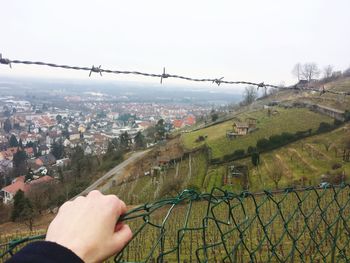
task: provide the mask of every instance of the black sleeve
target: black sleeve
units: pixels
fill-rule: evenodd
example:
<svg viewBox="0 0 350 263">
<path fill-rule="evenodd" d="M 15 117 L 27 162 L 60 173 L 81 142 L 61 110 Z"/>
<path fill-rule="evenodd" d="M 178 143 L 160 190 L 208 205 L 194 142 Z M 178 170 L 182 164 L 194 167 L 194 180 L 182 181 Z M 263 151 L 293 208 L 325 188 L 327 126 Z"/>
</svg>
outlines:
<svg viewBox="0 0 350 263">
<path fill-rule="evenodd" d="M 39 263 L 56 263 L 60 262 L 75 263 L 83 263 L 82 259 L 77 256 L 77 255 L 67 248 L 60 245 L 56 243 L 47 241 L 40 241 L 34 242 L 29 244 L 23 248 L 5 263 L 34 263 L 32 262 Z"/>
</svg>

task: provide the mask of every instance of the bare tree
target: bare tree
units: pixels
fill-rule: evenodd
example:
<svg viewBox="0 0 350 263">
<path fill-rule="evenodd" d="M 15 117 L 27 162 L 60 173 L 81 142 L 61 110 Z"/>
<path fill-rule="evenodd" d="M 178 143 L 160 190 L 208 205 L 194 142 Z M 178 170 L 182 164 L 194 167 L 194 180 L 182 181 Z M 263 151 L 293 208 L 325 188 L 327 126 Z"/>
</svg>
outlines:
<svg viewBox="0 0 350 263">
<path fill-rule="evenodd" d="M 324 67 L 323 72 L 323 77 L 324 79 L 328 79 L 332 76 L 333 72 L 333 67 L 332 65 L 328 65 Z"/>
<path fill-rule="evenodd" d="M 315 78 L 319 76 L 320 72 L 320 71 L 316 63 L 304 63 L 302 67 L 302 71 L 301 76 L 305 79 L 309 81 L 310 81 Z"/>
<path fill-rule="evenodd" d="M 278 187 L 280 180 L 281 180 L 284 173 L 284 169 L 283 165 L 279 159 L 278 158 L 274 158 L 274 162 L 273 163 L 272 168 L 269 172 L 269 176 L 272 181 L 274 182 L 276 189 L 278 189 Z"/>
<path fill-rule="evenodd" d="M 243 95 L 243 103 L 246 105 L 248 105 L 255 101 L 255 100 L 257 97 L 257 92 L 255 87 L 253 86 L 249 86 L 247 87 L 246 87 L 244 92 Z"/>
<path fill-rule="evenodd" d="M 294 69 L 293 67 L 292 73 L 296 78 L 297 76 L 298 82 L 301 79 L 302 75 L 302 67 L 301 63 L 297 63 L 296 65 L 295 63 Z"/>
</svg>

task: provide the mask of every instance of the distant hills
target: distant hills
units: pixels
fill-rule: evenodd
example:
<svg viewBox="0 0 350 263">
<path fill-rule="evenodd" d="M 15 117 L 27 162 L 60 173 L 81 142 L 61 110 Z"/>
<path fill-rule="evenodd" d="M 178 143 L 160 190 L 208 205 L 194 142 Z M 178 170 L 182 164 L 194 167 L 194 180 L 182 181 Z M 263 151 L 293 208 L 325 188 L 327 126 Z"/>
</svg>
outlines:
<svg viewBox="0 0 350 263">
<path fill-rule="evenodd" d="M 127 97 L 128 101 L 143 102 L 157 102 L 180 103 L 192 103 L 220 105 L 238 102 L 241 98 L 242 88 L 222 89 L 215 87 L 217 86 L 210 87 L 203 85 L 203 87 L 195 86 L 165 84 L 133 82 L 119 81 L 108 81 L 101 79 L 101 81 L 85 79 L 87 80 L 64 80 L 25 78 L 16 78 L 4 76 L 0 76 L 0 95 L 27 96 L 35 96 L 38 98 L 48 98 L 52 97 L 57 100 L 57 91 L 59 91 L 61 96 L 72 95 L 78 95 L 82 92 L 96 92 L 105 93 L 111 96 L 123 97 Z"/>
</svg>

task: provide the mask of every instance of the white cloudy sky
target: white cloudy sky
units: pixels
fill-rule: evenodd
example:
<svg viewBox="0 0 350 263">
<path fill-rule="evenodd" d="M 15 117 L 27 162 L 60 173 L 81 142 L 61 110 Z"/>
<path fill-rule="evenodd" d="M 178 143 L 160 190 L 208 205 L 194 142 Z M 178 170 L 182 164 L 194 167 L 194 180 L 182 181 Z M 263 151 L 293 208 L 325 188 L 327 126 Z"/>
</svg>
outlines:
<svg viewBox="0 0 350 263">
<path fill-rule="evenodd" d="M 287 85 L 294 81 L 291 71 L 295 62 L 316 62 L 322 67 L 328 64 L 334 65 L 335 69 L 344 69 L 350 66 L 350 0 L 326 0 L 258 0 L 234 1 L 178 0 L 174 1 L 158 0 L 137 1 L 101 0 L 21 0 L 1 1 L 0 30 L 0 53 L 11 59 L 35 60 L 83 66 L 101 65 L 105 68 L 131 70 L 160 73 L 164 65 L 169 73 L 187 75 L 195 77 L 224 77 L 228 80 L 244 80 L 278 84 L 284 81 Z M 12 70 L 0 64 L 0 75 L 27 75 L 41 77 L 87 78 L 87 73 L 15 65 Z M 144 78 L 132 78 L 112 75 L 111 79 L 124 79 L 148 81 Z M 172 79 L 166 82 L 181 83 Z"/>
</svg>

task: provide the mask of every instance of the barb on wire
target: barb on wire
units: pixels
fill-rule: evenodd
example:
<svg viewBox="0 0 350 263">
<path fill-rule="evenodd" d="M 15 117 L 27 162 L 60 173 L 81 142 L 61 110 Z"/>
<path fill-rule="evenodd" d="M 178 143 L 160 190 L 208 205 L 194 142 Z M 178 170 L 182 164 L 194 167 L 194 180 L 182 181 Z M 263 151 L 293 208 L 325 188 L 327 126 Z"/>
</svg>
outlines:
<svg viewBox="0 0 350 263">
<path fill-rule="evenodd" d="M 102 76 L 101 64 L 99 67 L 96 67 L 93 65 L 90 71 L 89 76 L 90 78 L 92 73 L 93 72 L 101 74 L 99 75 Z"/>
<path fill-rule="evenodd" d="M 9 65 L 10 68 L 12 68 L 10 60 L 8 59 L 3 58 L 1 52 L 0 54 L 0 64 L 5 64 Z"/>
<path fill-rule="evenodd" d="M 220 85 L 221 84 L 224 77 L 222 77 L 218 79 L 215 79 L 211 82 L 217 84 L 219 87 Z"/>
<path fill-rule="evenodd" d="M 11 64 L 19 64 L 32 65 L 45 66 L 75 70 L 80 70 L 89 71 L 89 76 L 91 76 L 92 72 L 99 73 L 102 77 L 102 73 L 121 74 L 134 75 L 138 75 L 148 77 L 160 78 L 160 83 L 163 84 L 163 79 L 168 78 L 172 78 L 179 79 L 196 82 L 209 82 L 217 84 L 219 87 L 221 84 L 236 85 L 249 85 L 256 86 L 257 89 L 262 88 L 272 88 L 282 90 L 293 90 L 311 92 L 309 91 L 320 92 L 320 90 L 315 88 L 303 88 L 296 85 L 285 87 L 277 86 L 279 85 L 266 84 L 263 82 L 258 83 L 245 81 L 233 81 L 223 80 L 223 77 L 219 78 L 202 78 L 202 79 L 170 74 L 166 73 L 164 66 L 163 70 L 163 74 L 157 74 L 147 73 L 136 71 L 129 71 L 115 70 L 105 69 L 101 68 L 101 64 L 98 68 L 93 65 L 92 67 L 83 67 L 75 66 L 61 65 L 53 63 L 39 62 L 32 61 L 14 60 L 7 59 L 3 58 L 0 53 L 0 64 L 5 64 L 11 66 Z M 320 95 L 327 93 L 346 96 L 350 95 L 350 92 L 343 92 L 326 89 L 323 88 Z"/>
<path fill-rule="evenodd" d="M 160 83 L 162 84 L 164 78 L 168 78 L 169 76 L 169 74 L 166 74 L 165 67 L 163 69 L 163 74 L 162 72 Z"/>
</svg>

